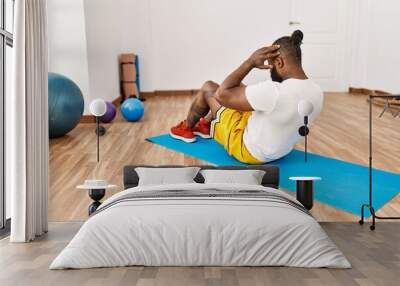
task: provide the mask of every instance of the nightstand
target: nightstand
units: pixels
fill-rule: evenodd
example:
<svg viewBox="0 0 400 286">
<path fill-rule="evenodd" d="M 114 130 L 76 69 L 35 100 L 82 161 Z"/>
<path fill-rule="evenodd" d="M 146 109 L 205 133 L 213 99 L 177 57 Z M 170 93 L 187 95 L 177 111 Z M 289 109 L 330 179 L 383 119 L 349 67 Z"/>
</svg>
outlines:
<svg viewBox="0 0 400 286">
<path fill-rule="evenodd" d="M 111 185 L 106 182 L 107 181 L 99 180 L 86 180 L 84 184 L 82 185 L 77 186 L 78 189 L 83 189 L 88 190 L 88 194 L 89 196 L 93 201 L 93 202 L 88 208 L 88 212 L 89 216 L 94 212 L 97 210 L 97 209 L 101 204 L 100 200 L 104 197 L 105 194 L 107 189 L 118 187 L 115 185 Z"/>
<path fill-rule="evenodd" d="M 296 181 L 296 198 L 306 209 L 311 210 L 313 206 L 313 181 L 317 181 L 322 179 L 319 177 L 291 177 L 288 179 L 295 181 Z"/>
</svg>

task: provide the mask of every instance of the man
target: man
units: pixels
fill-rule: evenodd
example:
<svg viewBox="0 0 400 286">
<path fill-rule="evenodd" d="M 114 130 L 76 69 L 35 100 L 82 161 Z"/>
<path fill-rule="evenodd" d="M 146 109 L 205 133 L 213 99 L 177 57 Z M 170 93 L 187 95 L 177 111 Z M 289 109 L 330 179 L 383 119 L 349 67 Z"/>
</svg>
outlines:
<svg viewBox="0 0 400 286">
<path fill-rule="evenodd" d="M 303 38 L 303 33 L 297 29 L 291 36 L 282 37 L 275 41 L 272 46 L 262 48 L 256 51 L 223 81 L 222 85 L 209 81 L 204 83 L 192 104 L 186 120 L 171 129 L 170 136 L 188 142 L 195 142 L 195 134 L 205 138 L 213 138 L 225 147 L 228 153 L 240 161 L 249 164 L 260 164 L 278 159 L 288 154 L 300 138 L 298 130 L 303 123 L 303 119 L 298 112 L 299 101 L 306 100 L 313 104 L 314 110 L 309 117 L 310 123 L 316 118 L 322 109 L 323 99 L 323 93 L 319 86 L 312 81 L 308 79 L 302 67 L 302 54 L 300 46 Z M 241 82 L 253 68 L 270 70 L 272 81 L 265 81 L 255 85 L 246 86 Z"/>
</svg>

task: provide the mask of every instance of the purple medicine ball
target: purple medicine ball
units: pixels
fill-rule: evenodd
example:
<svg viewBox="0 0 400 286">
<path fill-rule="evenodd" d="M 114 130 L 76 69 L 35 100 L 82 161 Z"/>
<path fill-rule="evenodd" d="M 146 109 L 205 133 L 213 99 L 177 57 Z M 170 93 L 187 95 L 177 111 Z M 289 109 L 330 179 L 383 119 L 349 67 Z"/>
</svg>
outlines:
<svg viewBox="0 0 400 286">
<path fill-rule="evenodd" d="M 106 108 L 107 106 L 106 113 L 102 116 L 100 117 L 100 121 L 104 123 L 108 123 L 112 121 L 115 118 L 116 114 L 116 108 L 114 104 L 110 102 L 106 101 Z"/>
</svg>

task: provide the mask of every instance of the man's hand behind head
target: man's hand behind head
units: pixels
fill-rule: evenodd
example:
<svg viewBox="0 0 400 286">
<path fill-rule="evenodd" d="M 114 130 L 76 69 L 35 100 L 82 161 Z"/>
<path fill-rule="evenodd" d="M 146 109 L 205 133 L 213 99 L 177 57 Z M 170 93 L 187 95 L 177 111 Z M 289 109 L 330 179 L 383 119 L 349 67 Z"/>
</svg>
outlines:
<svg viewBox="0 0 400 286">
<path fill-rule="evenodd" d="M 251 64 L 253 68 L 264 69 L 270 69 L 274 67 L 270 64 L 265 64 L 266 61 L 274 58 L 280 55 L 280 52 L 278 51 L 280 46 L 278 45 L 271 45 L 273 46 L 269 46 L 261 48 L 257 50 L 252 54 L 248 60 L 250 64 Z"/>
</svg>

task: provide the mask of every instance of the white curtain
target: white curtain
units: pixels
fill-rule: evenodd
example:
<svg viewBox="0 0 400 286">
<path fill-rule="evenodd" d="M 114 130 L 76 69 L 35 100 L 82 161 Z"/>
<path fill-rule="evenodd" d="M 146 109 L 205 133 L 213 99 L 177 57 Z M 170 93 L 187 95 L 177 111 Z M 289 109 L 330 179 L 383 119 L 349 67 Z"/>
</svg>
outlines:
<svg viewBox="0 0 400 286">
<path fill-rule="evenodd" d="M 6 180 L 9 180 L 7 186 L 11 188 L 11 231 L 10 242 L 27 242 L 47 232 L 48 227 L 47 213 L 48 207 L 48 123 L 47 90 L 48 86 L 47 79 L 48 68 L 47 29 L 46 0 L 16 0 L 15 5 L 14 40 L 14 49 L 13 93 L 10 98 L 6 98 L 7 109 L 6 114 L 7 123 L 6 138 L 6 162 L 8 170 Z"/>
</svg>

